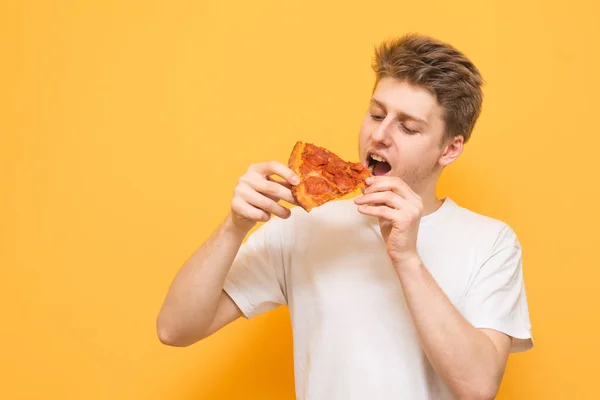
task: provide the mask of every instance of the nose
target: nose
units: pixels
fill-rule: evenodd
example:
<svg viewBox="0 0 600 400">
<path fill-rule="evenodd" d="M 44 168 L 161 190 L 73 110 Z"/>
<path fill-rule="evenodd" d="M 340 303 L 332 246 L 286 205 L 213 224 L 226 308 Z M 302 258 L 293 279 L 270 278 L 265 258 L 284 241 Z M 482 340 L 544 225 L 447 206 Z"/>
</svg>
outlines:
<svg viewBox="0 0 600 400">
<path fill-rule="evenodd" d="M 381 121 L 376 125 L 372 127 L 371 138 L 373 142 L 379 143 L 387 147 L 391 145 L 391 133 L 392 123 L 391 119 L 387 118 Z"/>
</svg>

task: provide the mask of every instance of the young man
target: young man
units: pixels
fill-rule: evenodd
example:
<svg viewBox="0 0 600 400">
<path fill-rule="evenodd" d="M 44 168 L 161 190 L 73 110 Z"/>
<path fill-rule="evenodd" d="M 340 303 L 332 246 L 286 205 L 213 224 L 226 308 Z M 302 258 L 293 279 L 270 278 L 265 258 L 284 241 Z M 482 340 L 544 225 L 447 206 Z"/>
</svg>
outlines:
<svg viewBox="0 0 600 400">
<path fill-rule="evenodd" d="M 436 186 L 441 171 L 459 157 L 480 113 L 482 98 L 480 73 L 466 57 L 448 44 L 423 36 L 409 35 L 380 45 L 375 56 L 376 85 L 359 134 L 359 155 L 364 164 L 376 163 L 364 193 L 352 200 L 332 201 L 307 213 L 300 207 L 289 209 L 278 203 L 279 199 L 295 204 L 289 187 L 298 179 L 291 170 L 276 161 L 254 165 L 239 179 L 227 218 L 187 262 L 175 277 L 158 318 L 158 335 L 163 343 L 174 346 L 187 346 L 210 335 L 240 316 L 248 318 L 285 304 L 289 307 L 293 327 L 296 391 L 298 399 L 493 399 L 498 391 L 509 353 L 529 349 L 532 345 L 528 308 L 522 272 L 521 247 L 513 230 L 503 222 L 466 210 L 449 198 L 437 199 Z M 242 244 L 243 239 L 258 221 L 267 222 Z M 284 178 L 285 184 L 270 178 L 275 175 Z"/>
</svg>

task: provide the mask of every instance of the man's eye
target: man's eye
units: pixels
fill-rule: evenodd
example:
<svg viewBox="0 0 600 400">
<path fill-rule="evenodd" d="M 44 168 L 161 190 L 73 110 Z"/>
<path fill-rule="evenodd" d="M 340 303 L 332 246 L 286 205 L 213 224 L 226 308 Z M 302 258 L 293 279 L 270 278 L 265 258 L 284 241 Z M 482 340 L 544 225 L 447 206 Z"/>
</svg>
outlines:
<svg viewBox="0 0 600 400">
<path fill-rule="evenodd" d="M 417 131 L 409 129 L 409 127 L 408 129 L 404 123 L 402 123 L 400 124 L 402 128 L 405 132 L 409 134 L 413 134 L 417 133 Z"/>
<path fill-rule="evenodd" d="M 383 121 L 385 118 L 385 116 L 384 116 L 373 114 L 372 113 L 370 114 L 372 119 L 376 121 Z"/>
</svg>

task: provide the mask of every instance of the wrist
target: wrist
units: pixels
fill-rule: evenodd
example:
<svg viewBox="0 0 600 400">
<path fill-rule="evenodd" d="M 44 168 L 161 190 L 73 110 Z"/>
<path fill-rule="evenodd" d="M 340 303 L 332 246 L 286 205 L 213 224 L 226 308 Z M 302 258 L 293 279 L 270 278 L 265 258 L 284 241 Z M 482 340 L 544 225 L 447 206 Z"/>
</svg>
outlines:
<svg viewBox="0 0 600 400">
<path fill-rule="evenodd" d="M 223 223 L 223 229 L 225 233 L 232 235 L 241 241 L 245 238 L 248 233 L 252 228 L 247 226 L 241 226 L 235 222 L 235 216 L 230 212 Z"/>
<path fill-rule="evenodd" d="M 399 273 L 408 270 L 416 270 L 422 267 L 422 261 L 419 255 L 415 250 L 411 252 L 407 252 L 393 256 L 392 260 L 394 267 Z"/>
</svg>

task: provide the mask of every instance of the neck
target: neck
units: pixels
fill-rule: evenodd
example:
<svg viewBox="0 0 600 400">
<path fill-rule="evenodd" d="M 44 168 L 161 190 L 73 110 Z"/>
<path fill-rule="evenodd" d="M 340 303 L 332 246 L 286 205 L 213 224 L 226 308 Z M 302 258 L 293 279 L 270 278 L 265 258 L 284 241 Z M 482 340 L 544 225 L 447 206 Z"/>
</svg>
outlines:
<svg viewBox="0 0 600 400">
<path fill-rule="evenodd" d="M 434 195 L 422 197 L 423 205 L 423 216 L 430 214 L 436 211 L 442 206 L 443 202 L 441 199 L 439 199 L 433 194 Z"/>
<path fill-rule="evenodd" d="M 423 205 L 423 216 L 433 213 L 441 207 L 444 202 L 436 196 L 436 186 L 437 180 L 433 180 L 429 185 L 426 185 L 422 188 L 417 193 L 421 198 Z"/>
</svg>

